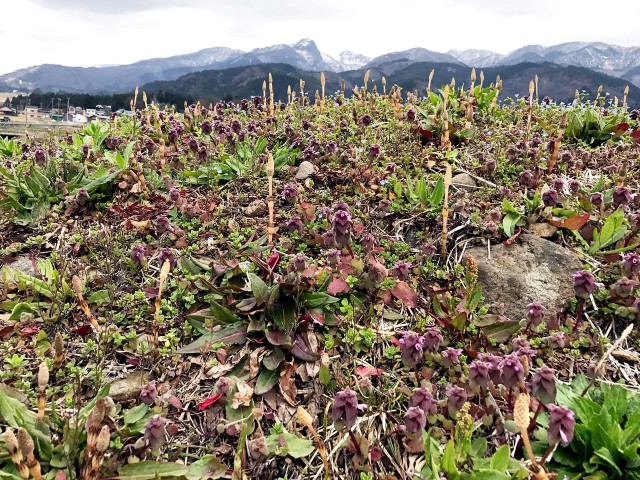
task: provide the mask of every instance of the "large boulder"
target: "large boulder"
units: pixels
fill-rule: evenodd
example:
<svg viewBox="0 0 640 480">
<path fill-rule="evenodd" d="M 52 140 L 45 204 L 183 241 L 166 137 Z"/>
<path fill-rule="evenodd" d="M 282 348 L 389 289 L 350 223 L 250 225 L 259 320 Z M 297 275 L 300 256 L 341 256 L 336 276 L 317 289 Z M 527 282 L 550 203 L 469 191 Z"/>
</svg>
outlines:
<svg viewBox="0 0 640 480">
<path fill-rule="evenodd" d="M 546 306 L 545 319 L 555 318 L 557 313 L 563 311 L 574 296 L 572 273 L 582 269 L 582 264 L 575 253 L 553 242 L 534 235 L 522 234 L 516 243 L 509 245 L 499 244 L 491 247 L 490 259 L 486 245 L 466 249 L 465 257 L 472 255 L 478 265 L 478 279 L 482 286 L 482 292 L 487 303 L 502 303 L 504 307 L 504 314 L 512 320 L 519 320 L 525 317 L 527 304 L 537 301 Z"/>
</svg>

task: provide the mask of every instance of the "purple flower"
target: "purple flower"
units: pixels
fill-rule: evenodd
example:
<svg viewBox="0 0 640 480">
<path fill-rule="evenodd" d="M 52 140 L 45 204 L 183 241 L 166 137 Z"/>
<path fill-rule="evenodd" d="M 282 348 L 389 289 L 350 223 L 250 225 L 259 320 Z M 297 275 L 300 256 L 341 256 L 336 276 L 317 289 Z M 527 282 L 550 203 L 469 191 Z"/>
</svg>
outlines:
<svg viewBox="0 0 640 480">
<path fill-rule="evenodd" d="M 448 400 L 448 404 L 449 414 L 452 418 L 458 410 L 459 411 L 467 400 L 467 395 L 466 391 L 462 388 L 458 386 L 454 385 L 450 385 L 445 388 L 445 393 Z"/>
<path fill-rule="evenodd" d="M 379 156 L 381 152 L 381 147 L 378 143 L 374 143 L 376 144 L 371 145 L 368 152 L 368 157 L 370 160 L 374 160 L 379 157 Z"/>
<path fill-rule="evenodd" d="M 550 347 L 555 349 L 566 348 L 570 343 L 569 339 L 564 332 L 555 332 L 548 337 L 548 343 Z"/>
<path fill-rule="evenodd" d="M 552 188 L 557 191 L 560 192 L 564 191 L 565 184 L 564 180 L 561 178 L 555 178 L 552 183 L 553 187 Z"/>
<path fill-rule="evenodd" d="M 622 273 L 625 276 L 640 275 L 640 254 L 633 252 L 625 254 L 620 264 L 621 265 Z"/>
<path fill-rule="evenodd" d="M 370 125 L 372 122 L 371 116 L 368 114 L 364 114 L 364 115 L 360 117 L 360 123 L 364 126 L 366 127 Z"/>
<path fill-rule="evenodd" d="M 574 280 L 574 288 L 576 296 L 580 298 L 589 298 L 589 296 L 599 288 L 604 285 L 595 281 L 595 278 L 592 273 L 588 270 L 582 270 L 577 272 L 572 276 Z"/>
<path fill-rule="evenodd" d="M 556 389 L 557 379 L 552 369 L 544 365 L 535 372 L 532 378 L 532 392 L 535 397 L 545 405 L 554 402 L 556 397 Z"/>
<path fill-rule="evenodd" d="M 418 335 L 413 333 L 406 333 L 399 341 L 402 361 L 407 366 L 411 368 L 415 367 L 418 362 L 420 362 L 423 356 L 424 342 L 424 337 Z"/>
<path fill-rule="evenodd" d="M 170 198 L 174 203 L 180 200 L 181 196 L 181 195 L 180 191 L 173 187 L 172 186 L 169 190 L 169 196 Z"/>
<path fill-rule="evenodd" d="M 417 435 L 421 433 L 424 429 L 426 425 L 427 418 L 424 412 L 421 408 L 413 406 L 415 407 L 409 407 L 404 417 L 407 432 L 412 435 Z"/>
<path fill-rule="evenodd" d="M 406 117 L 409 122 L 413 122 L 414 121 L 416 117 L 416 113 L 414 108 L 412 107 L 407 111 L 406 116 Z"/>
<path fill-rule="evenodd" d="M 297 231 L 298 233 L 302 233 L 303 229 L 303 223 L 299 216 L 293 215 L 285 224 L 285 228 L 286 228 L 288 232 L 292 232 Z"/>
<path fill-rule="evenodd" d="M 564 406 L 557 406 L 553 404 L 548 404 L 549 414 L 549 426 L 547 431 L 549 444 L 554 445 L 561 441 L 565 447 L 569 444 L 573 438 L 574 434 L 575 420 L 573 412 Z"/>
<path fill-rule="evenodd" d="M 208 135 L 213 131 L 213 127 L 212 123 L 208 120 L 206 120 L 200 123 L 200 127 L 201 129 L 203 134 Z"/>
<path fill-rule="evenodd" d="M 543 192 L 541 197 L 545 207 L 552 207 L 556 205 L 557 203 L 558 198 L 558 194 L 556 190 L 552 188 L 549 188 L 549 189 L 544 192 Z"/>
<path fill-rule="evenodd" d="M 437 250 L 434 244 L 430 242 L 426 242 L 428 243 L 423 244 L 420 249 L 425 256 L 429 258 L 433 256 L 436 252 Z"/>
<path fill-rule="evenodd" d="M 301 273 L 306 267 L 306 263 L 308 259 L 308 257 L 301 253 L 299 253 L 294 256 L 293 261 L 293 265 L 296 272 Z"/>
<path fill-rule="evenodd" d="M 386 268 L 380 263 L 376 261 L 369 263 L 367 270 L 367 274 L 369 278 L 375 285 L 379 285 L 381 283 L 387 278 L 388 272 Z"/>
<path fill-rule="evenodd" d="M 362 235 L 361 241 L 362 245 L 365 249 L 365 250 L 370 251 L 374 248 L 377 242 L 377 238 L 375 234 L 369 232 Z"/>
<path fill-rule="evenodd" d="M 437 328 L 431 327 L 425 333 L 423 337 L 424 339 L 424 344 L 426 348 L 432 351 L 436 351 L 441 345 L 444 339 L 440 332 Z"/>
<path fill-rule="evenodd" d="M 356 393 L 348 387 L 346 389 L 337 393 L 332 408 L 332 416 L 335 428 L 340 430 L 345 427 L 349 429 L 355 424 L 358 410 L 358 403 Z"/>
<path fill-rule="evenodd" d="M 406 262 L 400 261 L 395 263 L 394 268 L 393 266 L 392 274 L 401 281 L 405 281 L 405 282 L 409 280 L 409 274 L 410 270 L 413 266 L 411 262 Z"/>
<path fill-rule="evenodd" d="M 489 353 L 481 353 L 477 356 L 479 360 L 490 363 L 492 367 L 490 374 L 491 379 L 496 385 L 501 383 L 501 375 L 500 364 L 502 360 L 502 357 Z"/>
<path fill-rule="evenodd" d="M 462 349 L 458 348 L 447 347 L 442 353 L 442 362 L 445 367 L 448 368 L 459 363 L 459 358 L 462 352 Z"/>
<path fill-rule="evenodd" d="M 573 194 L 577 193 L 580 189 L 580 182 L 576 179 L 571 179 L 569 182 L 569 189 Z"/>
<path fill-rule="evenodd" d="M 350 214 L 348 210 L 342 210 L 342 209 L 335 212 L 332 223 L 333 229 L 333 233 L 335 241 L 340 245 L 345 245 L 349 242 L 350 238 L 350 231 L 352 224 L 352 219 Z"/>
<path fill-rule="evenodd" d="M 512 388 L 517 387 L 524 378 L 524 368 L 517 354 L 513 353 L 503 358 L 499 365 L 499 367 L 501 376 L 500 377 L 503 384 L 508 388 Z"/>
<path fill-rule="evenodd" d="M 34 157 L 35 161 L 38 165 L 42 165 L 45 163 L 46 157 L 45 152 L 42 148 L 38 148 L 35 152 Z"/>
<path fill-rule="evenodd" d="M 286 199 L 294 199 L 298 196 L 299 192 L 298 186 L 294 183 L 290 183 L 290 184 L 285 185 L 283 191 L 283 197 Z"/>
<path fill-rule="evenodd" d="M 620 297 L 625 298 L 630 297 L 633 293 L 635 289 L 638 285 L 638 282 L 627 277 L 623 277 L 613 284 L 612 288 L 613 292 Z"/>
<path fill-rule="evenodd" d="M 175 267 L 176 260 L 175 255 L 172 249 L 167 247 L 168 248 L 163 248 L 158 256 L 158 261 L 161 268 L 163 264 L 164 266 L 165 261 L 169 261 L 171 270 Z"/>
<path fill-rule="evenodd" d="M 225 395 L 229 392 L 232 387 L 232 381 L 225 377 L 220 377 L 216 383 L 215 388 L 216 388 L 216 392 Z"/>
<path fill-rule="evenodd" d="M 341 252 L 339 250 L 335 249 L 331 249 L 326 252 L 326 255 L 327 261 L 331 266 L 335 267 L 339 264 L 341 256 Z"/>
<path fill-rule="evenodd" d="M 175 229 L 171 224 L 168 219 L 165 215 L 161 215 L 156 218 L 156 223 L 158 232 L 163 233 L 168 231 L 169 232 L 173 232 L 176 230 Z"/>
<path fill-rule="evenodd" d="M 90 197 L 88 192 L 85 188 L 81 188 L 76 192 L 76 196 L 75 199 L 78 206 L 82 206 L 86 204 L 89 201 Z"/>
<path fill-rule="evenodd" d="M 389 162 L 385 167 L 385 170 L 390 173 L 391 173 L 395 172 L 397 168 L 397 164 L 393 162 Z"/>
<path fill-rule="evenodd" d="M 590 202 L 593 206 L 598 207 L 602 205 L 604 201 L 604 195 L 600 192 L 593 192 L 590 197 Z"/>
<path fill-rule="evenodd" d="M 154 379 L 147 384 L 147 385 L 142 388 L 140 395 L 141 401 L 147 405 L 152 405 L 157 397 L 158 396 L 158 392 L 156 387 L 157 383 Z"/>
<path fill-rule="evenodd" d="M 137 245 L 132 248 L 130 255 L 130 258 L 132 261 L 136 266 L 140 266 L 145 260 L 145 247 L 140 245 Z"/>
<path fill-rule="evenodd" d="M 522 186 L 527 187 L 531 187 L 533 183 L 533 177 L 534 179 L 533 173 L 529 170 L 525 170 L 520 173 L 519 178 L 519 182 Z"/>
<path fill-rule="evenodd" d="M 414 390 L 409 399 L 409 405 L 412 407 L 418 407 L 427 415 L 431 415 L 436 413 L 436 409 L 437 405 L 433 398 L 432 394 L 429 390 L 425 388 L 419 387 Z"/>
<path fill-rule="evenodd" d="M 469 382 L 472 387 L 478 387 L 483 389 L 487 389 L 490 378 L 490 373 L 492 369 L 492 363 L 486 362 L 476 360 L 471 363 L 469 367 Z"/>
<path fill-rule="evenodd" d="M 613 197 L 612 197 L 614 205 L 617 207 L 621 205 L 626 205 L 632 202 L 632 197 L 631 193 L 627 187 L 623 186 L 614 187 Z"/>
<path fill-rule="evenodd" d="M 539 325 L 543 321 L 544 315 L 546 308 L 539 302 L 533 302 L 528 304 L 526 313 L 527 319 L 535 325 Z"/>
<path fill-rule="evenodd" d="M 147 441 L 152 451 L 157 451 L 165 444 L 165 425 L 170 422 L 156 414 L 146 422 L 144 426 L 144 437 Z"/>
</svg>

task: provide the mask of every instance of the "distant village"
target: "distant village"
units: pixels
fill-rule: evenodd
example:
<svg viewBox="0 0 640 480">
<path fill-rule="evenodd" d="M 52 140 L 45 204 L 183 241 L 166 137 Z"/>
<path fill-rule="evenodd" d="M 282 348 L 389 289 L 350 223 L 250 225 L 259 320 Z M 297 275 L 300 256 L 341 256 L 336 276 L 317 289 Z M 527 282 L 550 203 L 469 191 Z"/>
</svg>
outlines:
<svg viewBox="0 0 640 480">
<path fill-rule="evenodd" d="M 6 102 L 0 109 L 0 122 L 21 122 L 25 123 L 60 122 L 78 124 L 92 123 L 101 120 L 109 120 L 111 116 L 112 110 L 110 105 L 96 105 L 95 108 L 88 108 L 76 107 L 69 105 L 54 107 L 46 108 L 30 105 L 22 105 L 18 108 L 14 108 Z M 121 109 L 116 112 L 120 115 L 132 115 L 131 111 Z"/>
</svg>

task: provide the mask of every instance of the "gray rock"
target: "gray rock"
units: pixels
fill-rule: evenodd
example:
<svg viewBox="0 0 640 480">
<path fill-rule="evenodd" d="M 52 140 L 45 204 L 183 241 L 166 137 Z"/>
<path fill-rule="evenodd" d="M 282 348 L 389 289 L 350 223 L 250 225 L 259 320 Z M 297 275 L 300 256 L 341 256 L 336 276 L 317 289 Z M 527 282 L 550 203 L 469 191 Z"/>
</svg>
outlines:
<svg viewBox="0 0 640 480">
<path fill-rule="evenodd" d="M 7 264 L 8 267 L 12 269 L 17 270 L 21 273 L 25 275 L 31 276 L 35 276 L 35 271 L 31 259 L 27 256 L 20 256 L 13 262 Z"/>
<path fill-rule="evenodd" d="M 477 182 L 473 177 L 466 173 L 461 173 L 452 177 L 451 184 L 456 187 L 464 189 L 472 189 L 477 186 Z"/>
<path fill-rule="evenodd" d="M 308 161 L 303 161 L 299 166 L 295 178 L 297 180 L 305 180 L 311 176 L 316 173 L 316 166 Z"/>
<path fill-rule="evenodd" d="M 557 232 L 558 228 L 546 222 L 541 223 L 534 223 L 528 226 L 528 229 L 530 233 L 536 236 L 544 238 L 550 238 L 554 236 Z"/>
<path fill-rule="evenodd" d="M 464 257 L 472 255 L 478 265 L 478 277 L 486 303 L 502 303 L 505 308 L 504 314 L 512 320 L 519 320 L 525 317 L 526 305 L 534 301 L 540 302 L 546 307 L 545 318 L 553 318 L 559 312 L 563 311 L 574 296 L 572 273 L 582 269 L 582 263 L 573 252 L 557 244 L 534 235 L 522 234 L 517 243 L 507 246 L 501 243 L 491 247 L 491 258 L 488 258 L 487 246 L 468 248 Z"/>
<path fill-rule="evenodd" d="M 255 217 L 264 215 L 267 211 L 267 206 L 263 200 L 259 199 L 252 202 L 246 207 L 245 212 L 247 216 L 251 217 Z"/>
<path fill-rule="evenodd" d="M 138 398 L 143 387 L 149 383 L 149 376 L 148 372 L 142 371 L 134 371 L 124 378 L 111 382 L 109 396 L 116 402 L 117 402 Z"/>
</svg>

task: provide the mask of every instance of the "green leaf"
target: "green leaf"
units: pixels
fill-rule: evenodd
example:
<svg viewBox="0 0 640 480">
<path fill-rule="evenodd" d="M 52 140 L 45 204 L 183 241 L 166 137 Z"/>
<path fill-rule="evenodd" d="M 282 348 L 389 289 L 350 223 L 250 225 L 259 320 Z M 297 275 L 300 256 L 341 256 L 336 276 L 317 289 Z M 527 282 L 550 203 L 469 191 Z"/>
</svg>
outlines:
<svg viewBox="0 0 640 480">
<path fill-rule="evenodd" d="M 437 181 L 428 203 L 433 207 L 439 206 L 443 202 L 444 198 L 445 189 L 445 185 L 443 176 L 440 176 Z"/>
<path fill-rule="evenodd" d="M 129 464 L 121 467 L 118 471 L 120 479 L 133 480 L 150 480 L 158 478 L 173 478 L 185 476 L 189 473 L 189 467 L 178 463 L 170 462 L 142 461 L 144 462 Z"/>
<path fill-rule="evenodd" d="M 35 313 L 35 311 L 29 303 L 25 302 L 18 302 L 13 308 L 11 314 L 8 319 L 10 321 L 19 321 L 22 313 L 24 312 L 31 313 Z"/>
<path fill-rule="evenodd" d="M 417 183 L 416 188 L 416 194 L 421 203 L 425 205 L 429 204 L 430 197 L 428 194 L 426 182 L 423 176 Z"/>
<path fill-rule="evenodd" d="M 304 301 L 304 305 L 309 308 L 323 307 L 323 306 L 338 302 L 340 299 L 336 297 L 330 295 L 324 292 L 305 292 L 303 295 Z"/>
<path fill-rule="evenodd" d="M 322 385 L 326 387 L 330 384 L 332 377 L 331 378 L 331 373 L 329 369 L 326 365 L 321 365 L 319 370 L 318 377 L 319 380 Z"/>
<path fill-rule="evenodd" d="M 204 456 L 189 466 L 189 470 L 186 476 L 187 480 L 214 479 L 222 478 L 226 475 L 227 467 L 224 463 L 219 460 L 216 456 L 208 454 Z"/>
<path fill-rule="evenodd" d="M 249 272 L 248 271 L 247 276 L 249 280 L 251 290 L 256 300 L 257 305 L 261 305 L 267 302 L 268 296 L 268 287 L 266 283 L 259 277 L 253 273 Z"/>
<path fill-rule="evenodd" d="M 131 409 L 124 414 L 123 418 L 125 425 L 130 425 L 135 423 L 143 418 L 147 413 L 149 409 L 148 405 L 142 404 Z"/>
<path fill-rule="evenodd" d="M 281 369 L 277 368 L 273 370 L 263 369 L 260 373 L 257 379 L 255 387 L 255 395 L 263 395 L 270 391 L 278 382 L 280 377 L 280 370 Z"/>
<path fill-rule="evenodd" d="M 594 457 L 590 458 L 590 463 L 594 464 L 600 463 L 606 465 L 611 468 L 616 472 L 619 477 L 624 478 L 623 472 L 620 469 L 618 465 L 616 460 L 612 457 L 611 453 L 608 449 L 603 447 L 598 449 L 594 453 Z M 602 460 L 597 462 L 596 458 Z"/>
<path fill-rule="evenodd" d="M 290 333 L 296 325 L 296 320 L 295 305 L 290 301 L 286 301 L 288 302 L 276 305 L 273 310 L 273 319 L 277 327 L 284 333 Z"/>
<path fill-rule="evenodd" d="M 88 299 L 90 303 L 96 303 L 111 302 L 110 298 L 109 293 L 107 290 L 99 290 L 90 295 Z"/>
<path fill-rule="evenodd" d="M 279 348 L 275 347 L 272 351 L 263 358 L 262 362 L 265 367 L 269 370 L 276 370 L 285 358 L 284 352 Z"/>
<path fill-rule="evenodd" d="M 214 320 L 214 325 L 219 325 L 235 323 L 242 321 L 236 314 L 226 307 L 223 306 L 212 300 L 210 307 L 211 314 Z"/>
<path fill-rule="evenodd" d="M 302 458 L 308 456 L 316 450 L 311 440 L 301 438 L 293 434 L 284 432 L 286 433 L 282 433 L 272 434 L 266 437 L 266 443 L 270 453 L 283 456 L 288 455 L 294 458 Z"/>
<path fill-rule="evenodd" d="M 507 470 L 509 462 L 510 454 L 508 445 L 501 445 L 491 457 L 490 463 L 491 469 L 496 470 L 500 472 L 504 472 Z"/>
<path fill-rule="evenodd" d="M 460 475 L 456 464 L 455 453 L 455 444 L 453 440 L 449 440 L 443 452 L 441 462 L 441 467 L 443 471 L 449 475 Z"/>
<path fill-rule="evenodd" d="M 510 237 L 514 235 L 516 225 L 518 224 L 522 217 L 519 213 L 509 212 L 503 218 L 502 226 L 506 236 Z"/>
<path fill-rule="evenodd" d="M 208 343 L 212 347 L 218 343 L 224 343 L 225 345 L 242 344 L 246 343 L 247 328 L 245 324 L 240 322 L 228 325 L 203 335 L 189 344 L 175 351 L 174 354 L 181 354 L 200 353 L 201 349 Z"/>
</svg>

